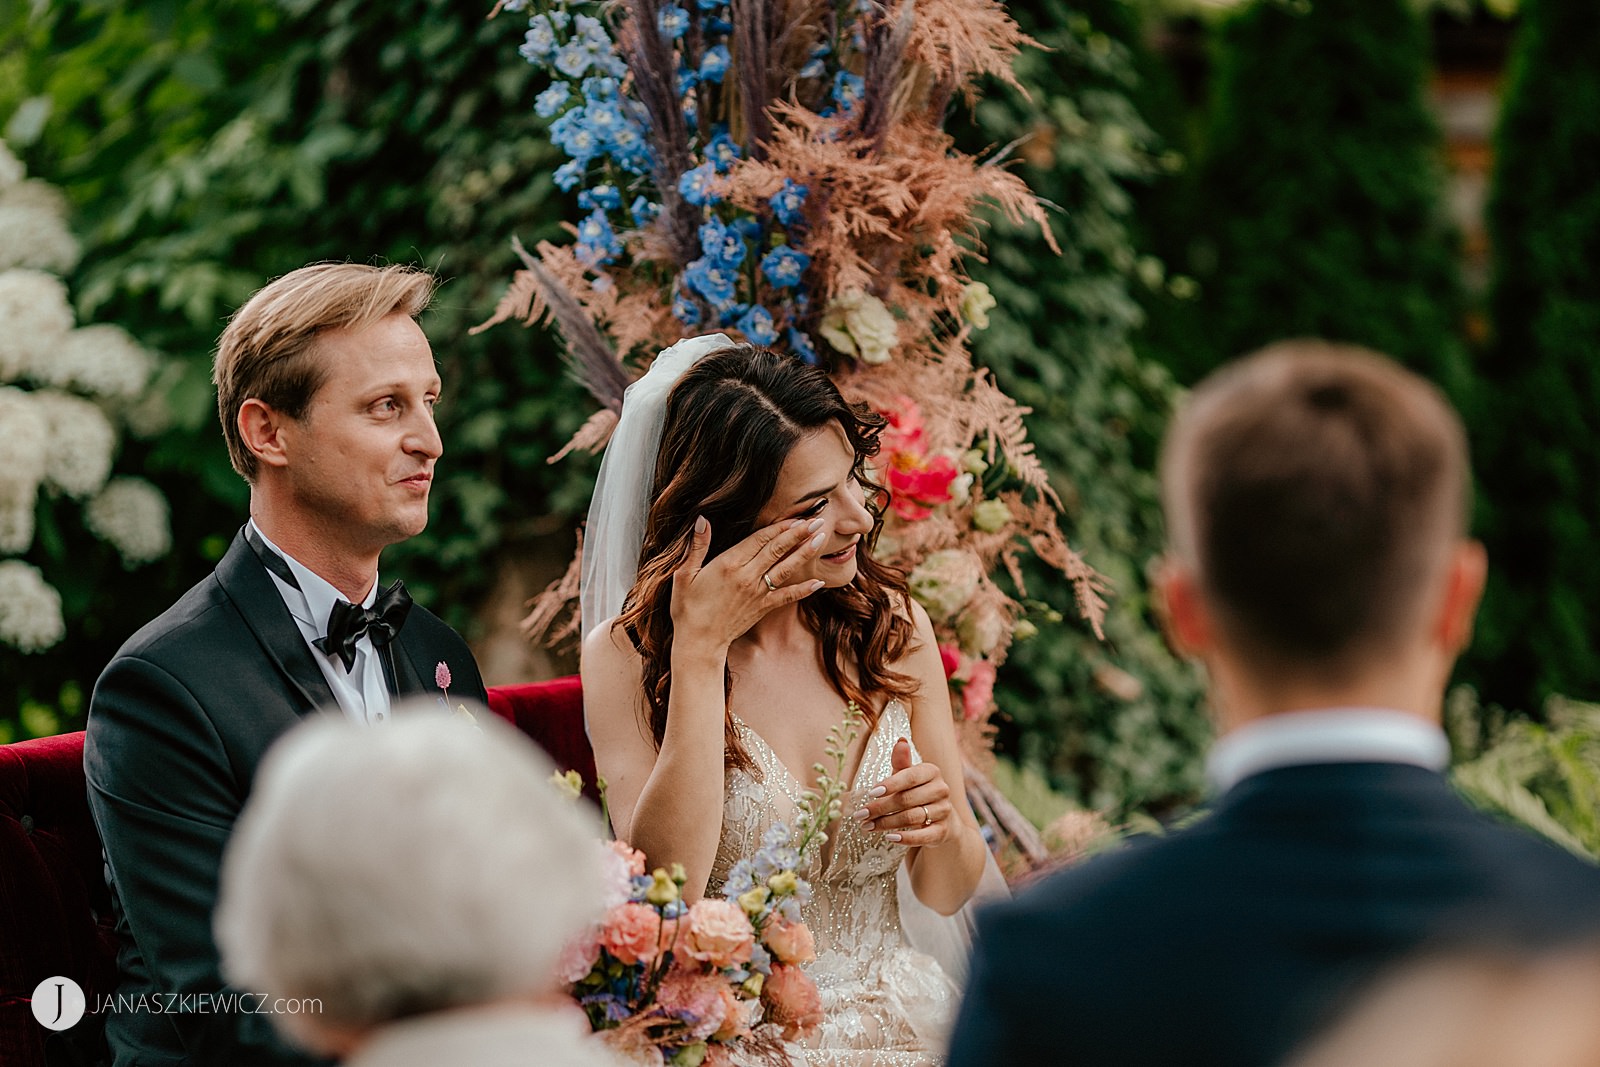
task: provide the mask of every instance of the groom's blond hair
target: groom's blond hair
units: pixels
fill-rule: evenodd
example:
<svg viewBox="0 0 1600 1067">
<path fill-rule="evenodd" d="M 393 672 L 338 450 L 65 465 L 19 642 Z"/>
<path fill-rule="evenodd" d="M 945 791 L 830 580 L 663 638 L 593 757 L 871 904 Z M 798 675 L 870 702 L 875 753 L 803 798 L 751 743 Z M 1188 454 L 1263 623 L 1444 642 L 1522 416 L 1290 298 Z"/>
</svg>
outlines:
<svg viewBox="0 0 1600 1067">
<path fill-rule="evenodd" d="M 275 410 L 298 420 L 328 376 L 328 366 L 318 356 L 317 340 L 323 332 L 338 329 L 359 331 L 394 313 L 416 317 L 428 306 L 435 284 L 433 276 L 420 268 L 398 265 L 379 267 L 349 263 L 318 263 L 292 271 L 257 291 L 234 313 L 219 340 L 213 370 L 220 419 L 234 470 L 253 483 L 258 469 L 256 458 L 243 442 L 238 425 L 239 410 L 247 400 L 258 399 Z"/>
<path fill-rule="evenodd" d="M 1197 387 L 1169 433 L 1162 457 L 1163 499 L 1171 551 L 1194 571 L 1222 632 L 1243 651 L 1278 665 L 1341 668 L 1383 649 L 1415 625 L 1453 544 L 1464 536 L 1471 502 L 1466 437 L 1460 420 L 1437 387 L 1380 355 L 1358 347 L 1299 339 L 1274 345 L 1217 371 Z"/>
</svg>

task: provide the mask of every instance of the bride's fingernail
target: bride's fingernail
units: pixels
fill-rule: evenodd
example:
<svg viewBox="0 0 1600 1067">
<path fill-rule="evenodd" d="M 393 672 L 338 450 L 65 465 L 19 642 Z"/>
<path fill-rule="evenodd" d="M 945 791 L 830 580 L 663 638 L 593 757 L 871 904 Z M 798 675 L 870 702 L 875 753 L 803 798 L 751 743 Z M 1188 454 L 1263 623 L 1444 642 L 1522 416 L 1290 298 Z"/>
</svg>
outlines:
<svg viewBox="0 0 1600 1067">
<path fill-rule="evenodd" d="M 871 790 L 868 795 L 872 798 L 877 798 L 885 795 L 887 791 L 886 787 L 880 785 Z"/>
<path fill-rule="evenodd" d="M 861 808 L 853 813 L 852 817 L 857 820 L 867 820 L 870 816 L 870 811 L 866 808 Z"/>
<path fill-rule="evenodd" d="M 820 548 L 823 544 L 826 538 L 826 533 L 818 531 L 812 538 L 809 543 L 809 547 L 814 550 Z"/>
<path fill-rule="evenodd" d="M 897 833 L 889 833 L 884 835 L 884 839 L 887 841 L 897 843 L 902 840 L 902 835 Z"/>
<path fill-rule="evenodd" d="M 694 526 L 696 534 L 704 534 L 707 528 L 707 520 L 702 516 L 697 516 Z"/>
<path fill-rule="evenodd" d="M 807 529 L 810 531 L 816 531 L 820 529 L 823 524 L 823 519 L 819 517 L 817 518 L 813 518 L 807 525 Z"/>
</svg>

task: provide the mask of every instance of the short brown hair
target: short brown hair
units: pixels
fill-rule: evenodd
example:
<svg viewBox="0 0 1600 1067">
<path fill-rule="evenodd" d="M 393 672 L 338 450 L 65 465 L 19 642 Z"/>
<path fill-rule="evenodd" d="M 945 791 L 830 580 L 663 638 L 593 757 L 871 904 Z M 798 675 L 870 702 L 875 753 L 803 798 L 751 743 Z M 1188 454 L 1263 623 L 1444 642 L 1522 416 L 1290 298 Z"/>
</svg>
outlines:
<svg viewBox="0 0 1600 1067">
<path fill-rule="evenodd" d="M 360 330 L 395 312 L 416 318 L 430 302 L 435 282 L 431 274 L 414 267 L 395 265 L 380 267 L 348 263 L 319 263 L 300 268 L 265 285 L 234 313 L 219 340 L 213 370 L 219 413 L 233 468 L 248 481 L 255 481 L 257 460 L 242 441 L 236 418 L 246 400 L 257 399 L 292 418 L 300 418 L 327 377 L 327 367 L 314 357 L 317 337 L 325 331 L 344 328 Z"/>
<path fill-rule="evenodd" d="M 1198 386 L 1168 434 L 1162 460 L 1163 497 L 1172 549 L 1193 567 L 1222 631 L 1245 651 L 1281 664 L 1341 667 L 1382 647 L 1412 624 L 1451 544 L 1465 534 L 1471 491 L 1466 441 L 1461 422 L 1438 388 L 1368 349 L 1311 340 L 1281 342 L 1224 368 Z"/>
</svg>

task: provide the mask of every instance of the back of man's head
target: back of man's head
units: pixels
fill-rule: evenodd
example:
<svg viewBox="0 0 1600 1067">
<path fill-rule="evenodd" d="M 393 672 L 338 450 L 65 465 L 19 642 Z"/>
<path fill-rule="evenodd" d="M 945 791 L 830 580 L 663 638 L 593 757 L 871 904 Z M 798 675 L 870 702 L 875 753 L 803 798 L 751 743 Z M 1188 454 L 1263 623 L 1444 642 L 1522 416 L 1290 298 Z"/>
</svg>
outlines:
<svg viewBox="0 0 1600 1067">
<path fill-rule="evenodd" d="M 1162 460 L 1163 495 L 1172 552 L 1193 571 L 1219 631 L 1234 648 L 1271 667 L 1339 672 L 1393 646 L 1421 622 L 1433 587 L 1465 529 L 1471 494 L 1465 437 L 1460 421 L 1435 386 L 1364 348 L 1303 340 L 1280 343 L 1225 367 L 1199 385 L 1169 432 Z"/>
</svg>

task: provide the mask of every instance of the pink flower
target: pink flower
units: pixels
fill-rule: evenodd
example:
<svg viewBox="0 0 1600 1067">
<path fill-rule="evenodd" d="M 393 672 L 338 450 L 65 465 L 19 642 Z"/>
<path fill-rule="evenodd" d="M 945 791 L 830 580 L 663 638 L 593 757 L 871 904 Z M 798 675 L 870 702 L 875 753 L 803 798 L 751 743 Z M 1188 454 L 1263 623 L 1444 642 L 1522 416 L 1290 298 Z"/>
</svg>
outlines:
<svg viewBox="0 0 1600 1067">
<path fill-rule="evenodd" d="M 701 899 L 691 907 L 683 924 L 683 949 L 690 957 L 720 968 L 750 961 L 754 943 L 754 931 L 743 909 L 733 902 L 725 900 Z"/>
<path fill-rule="evenodd" d="M 920 455 L 926 451 L 923 425 L 918 404 L 910 397 L 902 395 L 895 398 L 893 409 L 883 412 L 889 424 L 882 432 L 880 438 L 882 452 L 886 454 L 905 453 Z"/>
<path fill-rule="evenodd" d="M 437 686 L 443 690 L 447 690 L 451 684 L 452 680 L 452 676 L 449 668 L 446 662 L 440 661 L 436 664 L 435 673 L 435 681 Z"/>
<path fill-rule="evenodd" d="M 792 923 L 779 920 L 767 926 L 763 934 L 763 941 L 779 962 L 786 964 L 797 964 L 812 961 L 816 955 L 813 935 L 805 923 Z"/>
<path fill-rule="evenodd" d="M 715 1041 L 728 1041 L 747 1035 L 750 1029 L 748 1016 L 744 1003 L 740 1001 L 729 984 L 724 983 L 719 986 L 719 994 L 724 1002 L 723 1022 L 712 1036 Z"/>
<path fill-rule="evenodd" d="M 961 654 L 956 646 L 949 644 L 942 644 L 938 646 L 945 677 L 948 681 L 955 675 L 960 666 Z"/>
<path fill-rule="evenodd" d="M 996 668 L 990 660 L 979 658 L 972 662 L 962 694 L 963 716 L 968 721 L 980 720 L 988 710 L 993 700 L 993 691 L 996 678 Z"/>
<path fill-rule="evenodd" d="M 613 852 L 624 860 L 631 876 L 640 876 L 646 873 L 646 859 L 643 853 L 622 841 L 612 840 L 608 843 Z"/>
<path fill-rule="evenodd" d="M 892 509 L 903 519 L 913 521 L 928 517 L 931 507 L 949 502 L 952 498 L 951 486 L 960 473 L 950 456 L 938 455 L 925 459 L 913 457 L 901 453 L 894 456 L 888 470 L 888 485 L 893 495 Z"/>
<path fill-rule="evenodd" d="M 659 913 L 649 906 L 635 903 L 625 903 L 612 908 L 604 917 L 598 944 L 623 964 L 650 963 L 657 957 L 661 942 L 663 920 Z"/>
<path fill-rule="evenodd" d="M 600 903 L 602 908 L 609 909 L 628 901 L 634 893 L 632 879 L 635 871 L 643 872 L 643 857 L 627 846 L 614 841 L 602 843 L 598 841 L 594 844 L 598 851 L 604 887 Z"/>
<path fill-rule="evenodd" d="M 675 963 L 658 988 L 655 1002 L 659 1008 L 684 1020 L 696 1041 L 708 1038 L 723 1028 L 728 1011 L 728 1002 L 722 995 L 728 988 L 728 981 L 718 973 Z"/>
<path fill-rule="evenodd" d="M 822 1009 L 820 995 L 814 983 L 799 967 L 783 964 L 775 964 L 763 987 L 761 998 L 767 1009 L 766 1019 L 782 1027 L 785 1040 L 796 1040 L 815 1030 L 822 1020 Z"/>
<path fill-rule="evenodd" d="M 596 937 L 597 931 L 590 931 L 570 942 L 564 947 L 557 964 L 557 974 L 562 982 L 569 985 L 579 982 L 590 973 L 599 957 L 600 945 Z"/>
</svg>

